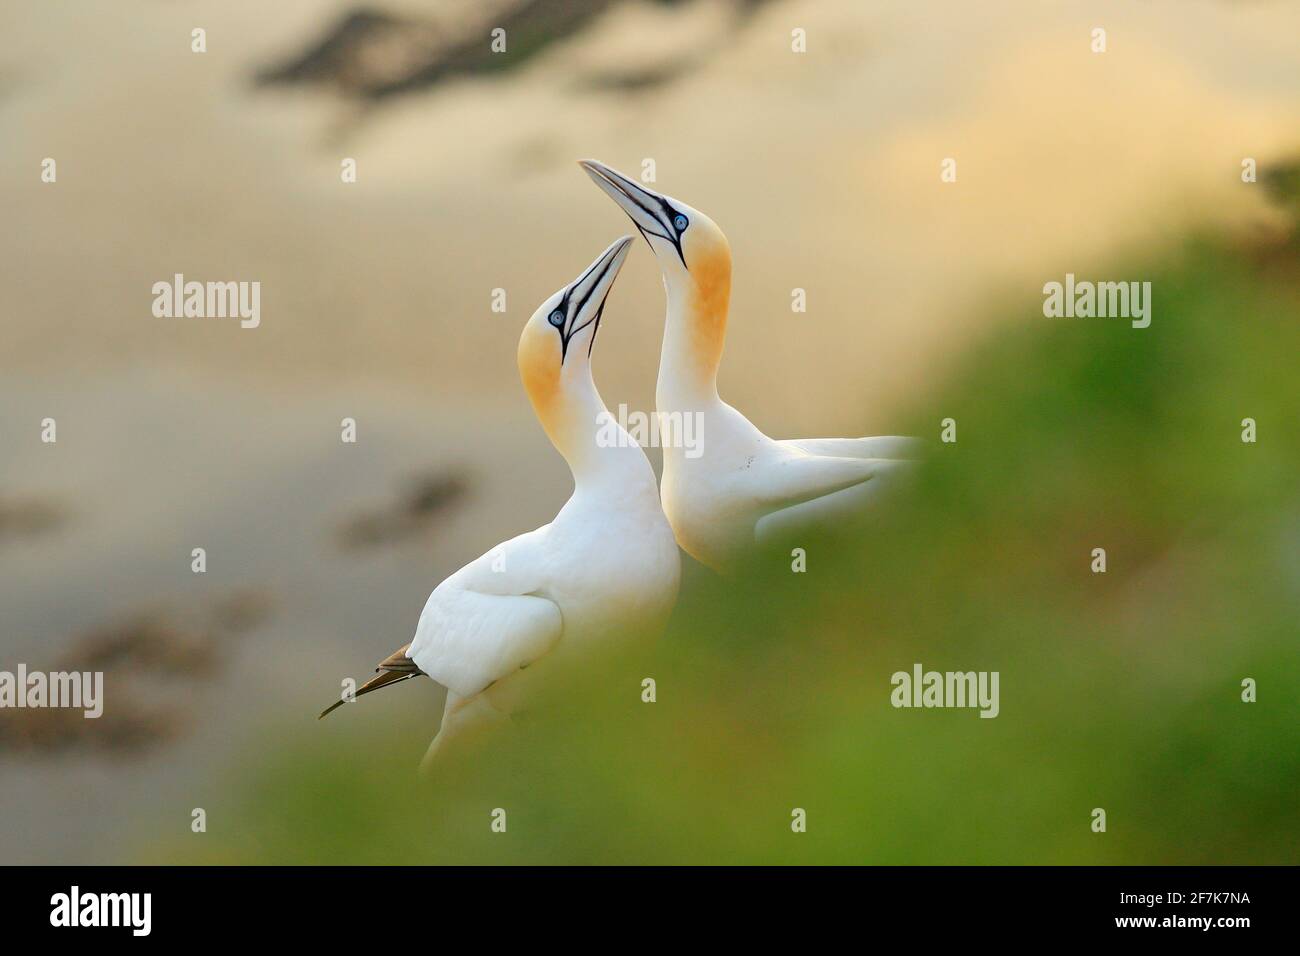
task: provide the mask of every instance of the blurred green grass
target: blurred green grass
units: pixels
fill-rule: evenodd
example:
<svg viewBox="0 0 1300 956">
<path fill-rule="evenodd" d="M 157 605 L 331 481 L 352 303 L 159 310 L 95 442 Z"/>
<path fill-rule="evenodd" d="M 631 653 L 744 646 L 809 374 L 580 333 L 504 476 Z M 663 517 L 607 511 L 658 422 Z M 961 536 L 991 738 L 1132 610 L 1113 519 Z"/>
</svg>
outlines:
<svg viewBox="0 0 1300 956">
<path fill-rule="evenodd" d="M 143 848 L 147 862 L 336 863 L 985 863 L 1179 864 L 1300 862 L 1300 653 L 1300 426 L 1300 272 L 1295 239 L 1253 247 L 1200 238 L 1147 262 L 1119 262 L 1105 274 L 1153 281 L 1153 325 L 1142 331 L 1116 319 L 1044 319 L 1037 299 L 1017 304 L 1026 321 L 1005 324 L 916 408 L 911 433 L 937 437 L 941 418 L 957 419 L 958 442 L 940 445 L 913 493 L 886 517 L 807 544 L 808 572 L 791 574 L 788 554 L 759 559 L 737 583 L 691 569 L 670 631 L 648 660 L 603 662 L 519 719 L 488 747 L 420 782 L 413 772 L 432 729 L 378 724 L 350 708 L 338 724 L 269 729 L 266 744 L 231 772 L 222 818 L 205 835 Z M 892 709 L 890 675 L 917 662 L 932 670 L 999 670 L 1002 712 Z M 657 703 L 641 703 L 641 677 L 657 678 Z M 1092 548 L 1107 549 L 1108 573 L 1090 573 Z M 1240 441 L 1242 418 L 1258 421 L 1258 443 Z M 793 807 L 808 811 L 807 833 L 790 831 Z M 1107 810 L 1107 833 L 1090 831 L 1092 808 Z M 1242 703 L 1240 682 L 1256 679 L 1259 702 Z M 507 809 L 507 833 L 490 831 L 490 812 Z"/>
</svg>

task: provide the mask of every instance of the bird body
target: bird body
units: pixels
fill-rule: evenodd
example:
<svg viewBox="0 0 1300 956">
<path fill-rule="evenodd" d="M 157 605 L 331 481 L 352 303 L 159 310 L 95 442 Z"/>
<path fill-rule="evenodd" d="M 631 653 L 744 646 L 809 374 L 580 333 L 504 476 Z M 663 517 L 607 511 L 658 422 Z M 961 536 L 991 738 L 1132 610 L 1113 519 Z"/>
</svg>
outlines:
<svg viewBox="0 0 1300 956">
<path fill-rule="evenodd" d="M 518 709 L 557 668 L 579 662 L 616 641 L 637 642 L 659 634 L 675 603 L 681 562 L 673 534 L 661 509 L 655 475 L 642 449 L 624 431 L 615 442 L 607 441 L 610 417 L 591 376 L 590 357 L 608 293 L 632 242 L 626 236 L 609 247 L 579 278 L 547 299 L 524 327 L 517 354 L 521 376 L 538 419 L 572 471 L 575 491 L 551 523 L 497 545 L 444 580 L 429 596 L 410 644 L 379 664 L 379 674 L 356 694 L 424 674 L 448 688 L 443 723 L 425 758 L 426 766 L 447 743 Z"/>
<path fill-rule="evenodd" d="M 872 506 L 894 486 L 923 447 L 918 439 L 890 436 L 849 439 L 773 440 L 718 396 L 716 380 L 724 346 L 731 285 L 731 250 L 724 234 L 706 215 L 678 200 L 657 194 L 594 160 L 582 160 L 588 175 L 627 213 L 654 251 L 662 270 L 667 298 L 665 328 L 656 393 L 657 412 L 662 416 L 699 415 L 696 434 L 703 436 L 703 447 L 693 456 L 671 443 L 665 444 L 661 503 L 683 550 L 717 570 L 730 570 L 755 544 L 823 526 Z"/>
<path fill-rule="evenodd" d="M 447 715 L 458 723 L 466 722 L 460 711 L 470 701 L 478 701 L 472 716 L 488 720 L 517 710 L 557 666 L 578 665 L 594 651 L 607 649 L 614 638 L 631 643 L 651 639 L 661 631 L 675 603 L 680 566 L 676 542 L 661 509 L 654 474 L 638 445 L 625 449 L 640 457 L 644 470 L 635 467 L 632 455 L 608 469 L 609 484 L 580 485 L 552 523 L 508 540 L 451 575 L 432 592 L 421 616 L 408 655 L 423 672 L 448 688 Z M 622 477 L 616 492 L 610 485 Z"/>
</svg>

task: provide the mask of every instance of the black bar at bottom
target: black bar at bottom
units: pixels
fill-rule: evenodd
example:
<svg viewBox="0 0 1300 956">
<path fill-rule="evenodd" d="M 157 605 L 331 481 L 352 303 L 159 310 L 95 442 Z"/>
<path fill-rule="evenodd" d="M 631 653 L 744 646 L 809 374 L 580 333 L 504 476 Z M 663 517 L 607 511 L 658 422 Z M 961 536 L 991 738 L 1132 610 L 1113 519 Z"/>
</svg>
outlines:
<svg viewBox="0 0 1300 956">
<path fill-rule="evenodd" d="M 80 943 L 138 938 L 210 943 L 245 942 L 283 931 L 295 944 L 353 945 L 453 939 L 461 933 L 506 934 L 534 932 L 537 945 L 559 944 L 625 925 L 629 942 L 643 935 L 668 942 L 668 931 L 723 933 L 731 942 L 778 927 L 848 928 L 855 933 L 922 935 L 924 939 L 1033 940 L 1049 936 L 1187 940 L 1195 936 L 1229 944 L 1257 933 L 1278 934 L 1294 922 L 1296 869 L 1280 867 L 1042 868 L 615 868 L 449 869 L 431 868 L 45 868 L 6 868 L 0 904 L 0 925 L 8 942 L 38 934 L 53 940 L 76 933 Z"/>
</svg>

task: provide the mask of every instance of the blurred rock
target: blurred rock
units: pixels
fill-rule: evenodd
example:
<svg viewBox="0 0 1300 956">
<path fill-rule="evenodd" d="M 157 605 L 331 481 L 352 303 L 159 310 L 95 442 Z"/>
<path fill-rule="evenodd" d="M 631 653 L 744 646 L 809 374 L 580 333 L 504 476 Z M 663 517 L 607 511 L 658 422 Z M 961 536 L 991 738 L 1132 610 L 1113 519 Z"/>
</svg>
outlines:
<svg viewBox="0 0 1300 956">
<path fill-rule="evenodd" d="M 187 678 L 208 679 L 216 672 L 218 662 L 215 642 L 210 634 L 181 628 L 157 616 L 141 616 L 123 624 L 95 631 L 80 640 L 56 662 L 54 670 L 107 671 L 116 668 L 125 668 L 137 673 L 143 670 Z"/>
<path fill-rule="evenodd" d="M 386 508 L 358 515 L 345 523 L 339 534 L 340 543 L 346 549 L 360 549 L 398 542 L 428 530 L 436 518 L 465 494 L 469 484 L 460 472 L 444 472 L 419 476 L 411 482 L 405 495 Z"/>
<path fill-rule="evenodd" d="M 32 537 L 52 531 L 66 522 L 67 514 L 63 508 L 51 502 L 40 499 L 10 499 L 0 501 L 0 543 L 6 539 Z"/>
<path fill-rule="evenodd" d="M 188 731 L 187 705 L 191 700 L 194 684 L 214 681 L 221 671 L 220 631 L 241 635 L 267 620 L 274 602 L 266 591 L 245 590 L 218 601 L 211 612 L 212 628 L 191 628 L 178 625 L 162 612 L 139 613 L 121 623 L 97 629 L 76 640 L 53 664 L 51 672 L 104 672 L 107 691 L 101 716 L 87 720 L 80 708 L 0 708 L 0 750 L 30 753 L 51 753 L 76 749 L 136 754 L 178 739 Z M 175 689 L 178 681 L 184 682 L 180 697 Z"/>
<path fill-rule="evenodd" d="M 329 86 L 348 96 L 374 100 L 435 85 L 447 79 L 513 71 L 555 44 L 579 35 L 618 0 L 500 0 L 450 8 L 427 18 L 400 16 L 374 8 L 358 8 L 346 14 L 304 51 L 259 71 L 254 80 L 260 85 L 307 84 Z M 653 65 L 635 65 L 631 69 L 597 73 L 582 83 L 584 87 L 615 91 L 640 91 L 660 86 L 686 73 L 698 60 L 692 56 Z M 756 9 L 772 0 L 735 0 L 733 26 L 742 25 Z M 490 41 L 493 29 L 504 29 L 507 43 L 505 53 L 494 53 Z M 672 8 L 690 6 L 681 0 L 654 0 L 658 6 Z"/>
<path fill-rule="evenodd" d="M 512 3 L 482 4 L 475 11 L 479 16 L 472 22 L 451 23 L 397 16 L 375 9 L 359 9 L 345 15 L 318 40 L 299 55 L 260 71 L 255 80 L 261 85 L 304 84 L 330 85 L 346 95 L 376 99 L 433 85 L 448 78 L 512 70 L 551 45 L 579 31 L 614 0 L 571 0 L 561 3 L 538 0 L 518 0 Z M 493 54 L 490 43 L 490 30 L 500 27 L 506 31 L 507 53 Z"/>
<path fill-rule="evenodd" d="M 0 709 L 0 751 L 49 754 L 77 750 L 93 750 L 135 755 L 180 737 L 187 726 L 186 714 L 177 707 L 164 705 L 145 706 L 135 702 L 128 696 L 115 694 L 100 717 L 88 720 L 79 709 L 62 708 Z"/>
</svg>

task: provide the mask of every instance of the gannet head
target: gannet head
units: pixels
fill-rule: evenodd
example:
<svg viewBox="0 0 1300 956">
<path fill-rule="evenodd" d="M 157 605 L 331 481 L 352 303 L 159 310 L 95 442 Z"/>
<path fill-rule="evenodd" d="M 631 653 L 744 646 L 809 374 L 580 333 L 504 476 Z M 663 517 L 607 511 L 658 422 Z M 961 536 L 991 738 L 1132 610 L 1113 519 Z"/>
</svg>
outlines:
<svg viewBox="0 0 1300 956">
<path fill-rule="evenodd" d="M 660 387 L 677 382 L 698 393 L 716 397 L 716 374 L 723 350 L 731 284 L 732 255 L 724 233 L 708 216 L 680 201 L 649 190 L 595 160 L 579 160 L 585 171 L 628 215 L 654 251 L 660 265 L 668 298 L 668 332 L 664 340 L 665 356 L 673 349 L 674 359 L 660 362 Z"/>
<path fill-rule="evenodd" d="M 732 255 L 724 233 L 707 215 L 678 200 L 649 190 L 627 177 L 597 161 L 586 159 L 578 162 L 597 185 L 627 213 L 654 251 L 667 282 L 691 285 L 706 293 L 721 285 L 729 291 Z"/>
<path fill-rule="evenodd" d="M 521 376 L 534 407 L 548 432 L 553 432 L 557 413 L 556 404 L 561 395 L 590 381 L 590 358 L 607 296 L 624 262 L 633 239 L 629 236 L 624 236 L 614 242 L 573 281 L 546 299 L 527 322 L 520 339 L 517 356 Z"/>
</svg>

